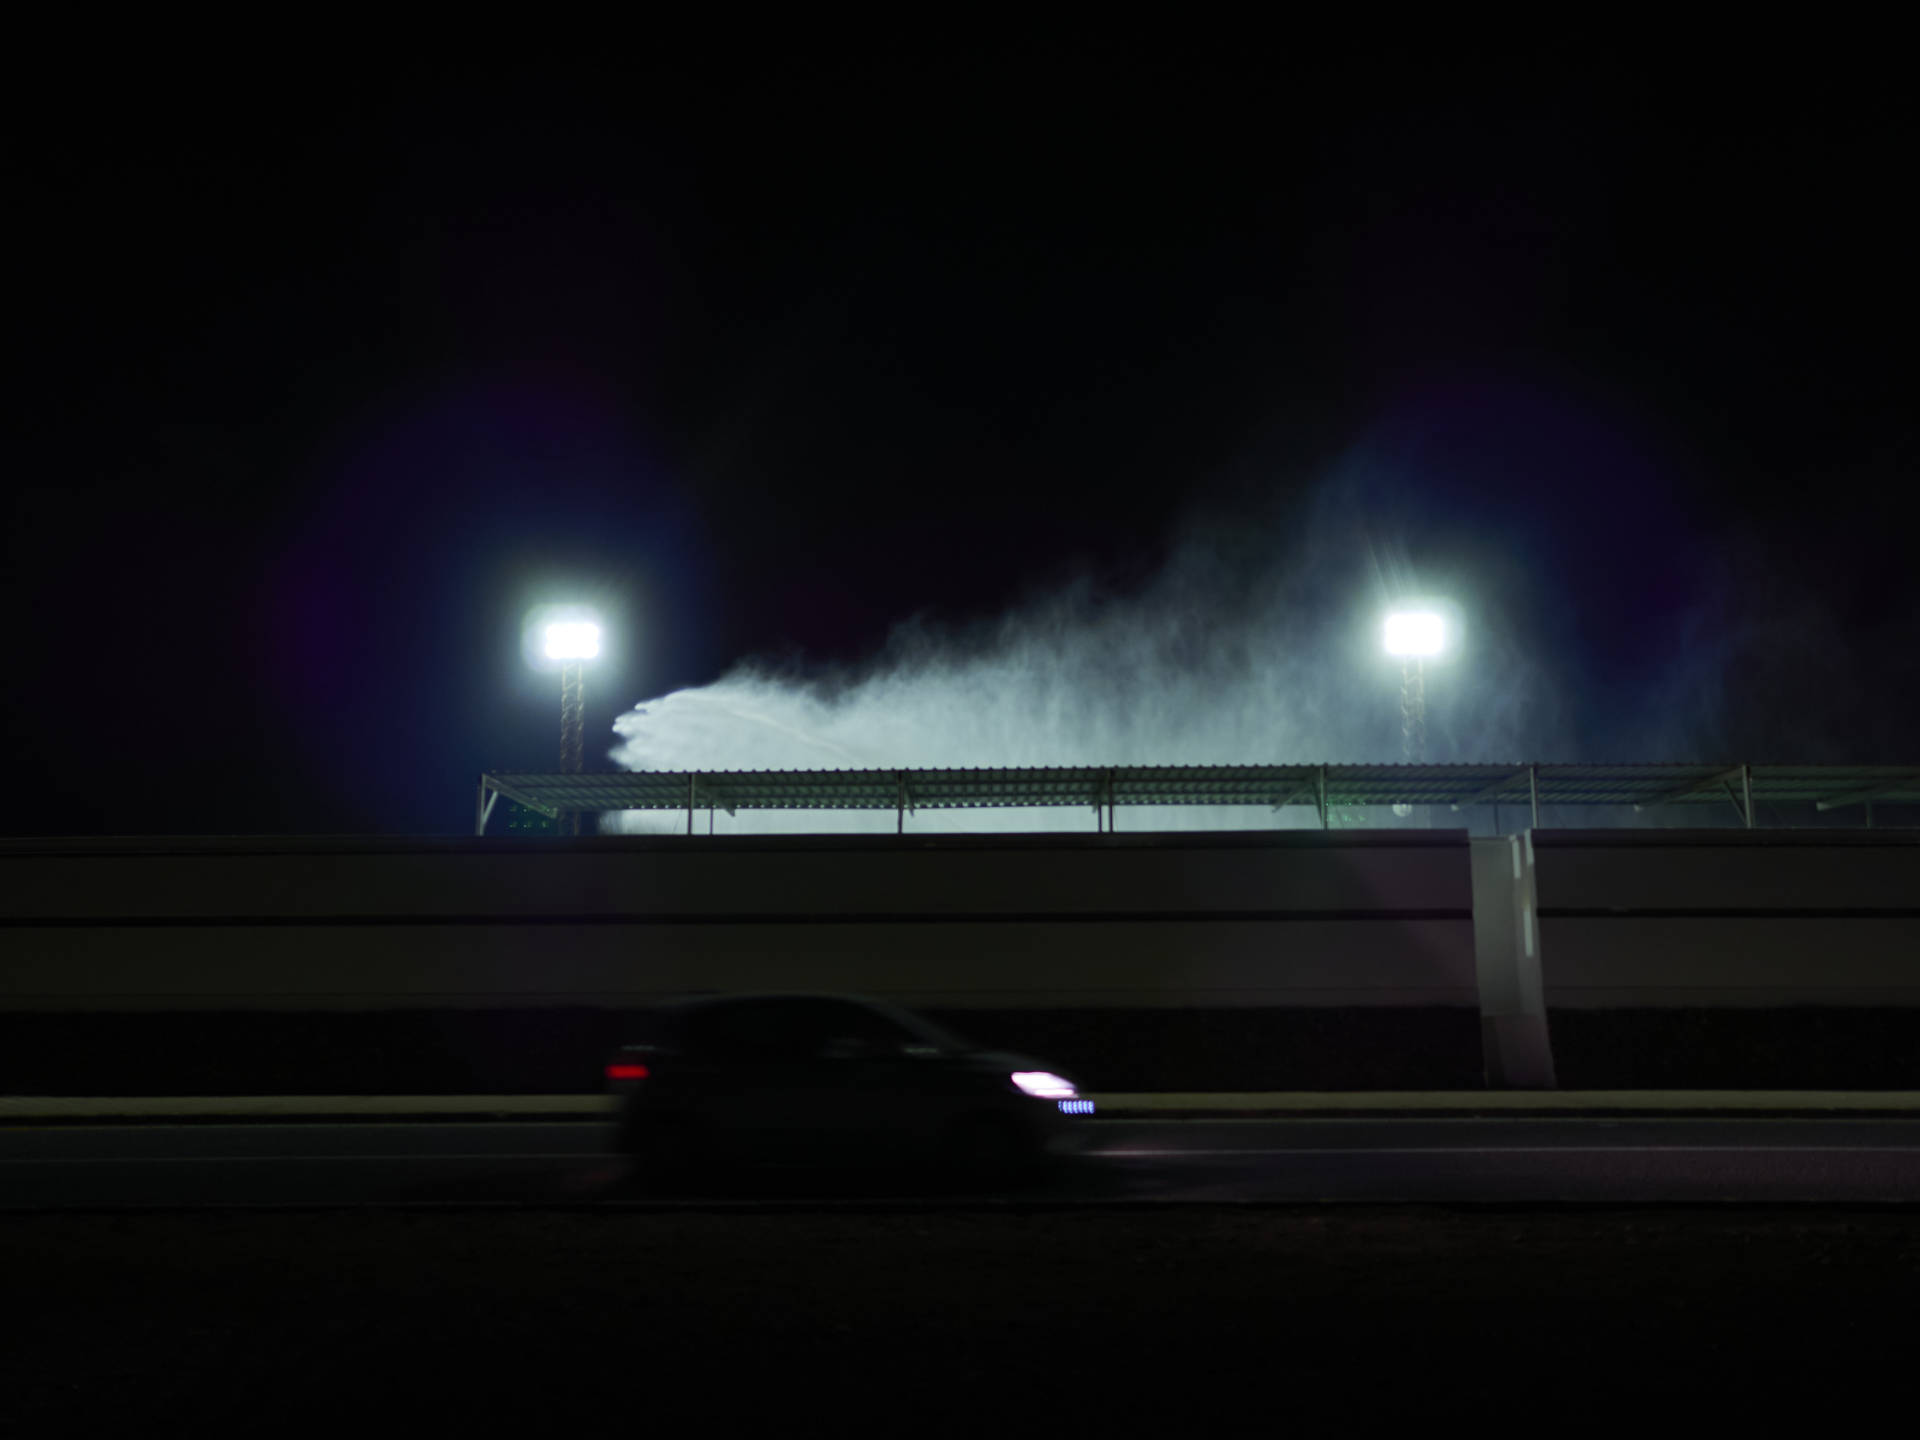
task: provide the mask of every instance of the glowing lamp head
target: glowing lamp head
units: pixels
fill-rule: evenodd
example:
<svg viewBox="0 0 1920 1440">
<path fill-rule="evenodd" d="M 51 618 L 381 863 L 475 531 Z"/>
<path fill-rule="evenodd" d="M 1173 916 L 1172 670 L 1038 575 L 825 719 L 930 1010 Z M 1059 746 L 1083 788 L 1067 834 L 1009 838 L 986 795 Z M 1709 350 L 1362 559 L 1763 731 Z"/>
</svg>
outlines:
<svg viewBox="0 0 1920 1440">
<path fill-rule="evenodd" d="M 1384 632 L 1385 648 L 1390 655 L 1409 658 L 1434 656 L 1440 654 L 1444 644 L 1445 630 L 1442 616 L 1430 611 L 1406 611 L 1390 614 L 1386 619 Z"/>
<path fill-rule="evenodd" d="M 1051 1072 L 1039 1071 L 1012 1072 L 1010 1079 L 1017 1088 L 1026 1094 L 1038 1098 L 1061 1099 L 1078 1099 L 1078 1091 L 1072 1082 Z"/>
<path fill-rule="evenodd" d="M 547 625 L 545 632 L 545 653 L 550 659 L 569 660 L 582 660 L 597 657 L 600 646 L 600 628 L 592 622 L 562 622 Z"/>
</svg>

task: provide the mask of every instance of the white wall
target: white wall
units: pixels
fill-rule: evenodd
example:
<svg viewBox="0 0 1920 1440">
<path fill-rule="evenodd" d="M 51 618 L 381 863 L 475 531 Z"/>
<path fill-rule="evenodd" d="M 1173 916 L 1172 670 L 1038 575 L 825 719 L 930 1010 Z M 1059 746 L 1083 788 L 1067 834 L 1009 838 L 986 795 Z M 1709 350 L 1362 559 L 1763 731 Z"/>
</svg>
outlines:
<svg viewBox="0 0 1920 1440">
<path fill-rule="evenodd" d="M 628 1005 L 687 990 L 852 989 L 937 1006 L 1475 1005 L 1469 864 L 1464 832 L 1257 832 L 1233 835 L 727 838 L 354 842 L 106 842 L 0 847 L 0 920 L 8 953 L 0 968 L 0 1007 L 18 1009 Z"/>
<path fill-rule="evenodd" d="M 626 1005 L 692 989 L 851 988 L 937 1006 L 1475 1006 L 1477 999 L 1470 863 L 1464 830 L 1083 835 L 375 840 L 0 841 L 0 1009 Z M 1533 831 L 1545 991 L 1549 1007 L 1920 1004 L 1920 831 Z"/>
<path fill-rule="evenodd" d="M 1920 831 L 1771 831 L 1533 831 L 1547 1003 L 1553 1008 L 1920 1004 Z"/>
</svg>

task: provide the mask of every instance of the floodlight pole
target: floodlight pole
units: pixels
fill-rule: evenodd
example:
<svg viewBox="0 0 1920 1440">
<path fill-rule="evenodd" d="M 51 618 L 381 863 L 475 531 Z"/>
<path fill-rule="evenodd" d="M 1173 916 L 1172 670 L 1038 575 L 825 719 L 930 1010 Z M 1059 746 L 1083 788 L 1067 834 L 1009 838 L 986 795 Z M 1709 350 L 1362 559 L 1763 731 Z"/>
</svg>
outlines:
<svg viewBox="0 0 1920 1440">
<path fill-rule="evenodd" d="M 1426 715 L 1424 673 L 1424 659 L 1418 655 L 1403 658 L 1402 692 L 1403 759 L 1410 766 L 1424 763 L 1426 744 Z M 1430 824 L 1430 816 L 1425 807 L 1408 806 L 1408 810 L 1418 825 Z"/>
<path fill-rule="evenodd" d="M 582 771 L 584 719 L 584 662 L 576 660 L 561 664 L 561 768 L 564 773 L 576 774 Z M 572 811 L 563 817 L 560 826 L 562 833 L 576 835 L 580 832 L 578 811 Z"/>
<path fill-rule="evenodd" d="M 1404 659 L 1402 695 L 1404 758 L 1408 764 L 1424 763 L 1426 732 L 1424 660 L 1416 656 Z"/>
</svg>

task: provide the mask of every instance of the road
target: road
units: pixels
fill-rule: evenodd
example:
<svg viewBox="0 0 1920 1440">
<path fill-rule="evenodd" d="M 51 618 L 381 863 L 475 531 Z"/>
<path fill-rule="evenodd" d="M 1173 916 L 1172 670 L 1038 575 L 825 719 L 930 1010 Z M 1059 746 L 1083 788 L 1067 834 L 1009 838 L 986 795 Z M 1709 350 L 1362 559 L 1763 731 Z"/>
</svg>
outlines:
<svg viewBox="0 0 1920 1440">
<path fill-rule="evenodd" d="M 1920 1201 L 1920 1118 L 1516 1117 L 1109 1120 L 1095 1121 L 1089 1155 L 1065 1173 L 1013 1192 L 965 1199 L 1029 1204 L 1224 1203 L 1876 1203 Z M 219 1206 L 563 1205 L 624 1207 L 804 1203 L 951 1203 L 955 1197 L 908 1184 L 786 1175 L 668 1195 L 647 1194 L 608 1147 L 609 1127 L 597 1119 L 479 1122 L 27 1124 L 0 1126 L 0 1209 Z"/>
</svg>

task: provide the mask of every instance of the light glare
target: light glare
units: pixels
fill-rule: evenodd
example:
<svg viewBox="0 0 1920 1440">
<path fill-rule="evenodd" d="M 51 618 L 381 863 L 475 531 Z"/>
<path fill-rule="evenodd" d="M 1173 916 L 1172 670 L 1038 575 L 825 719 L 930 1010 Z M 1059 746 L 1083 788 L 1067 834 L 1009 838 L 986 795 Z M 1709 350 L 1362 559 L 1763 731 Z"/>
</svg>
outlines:
<svg viewBox="0 0 1920 1440">
<path fill-rule="evenodd" d="M 598 655 L 600 646 L 599 626 L 590 622 L 561 622 L 547 625 L 545 635 L 545 653 L 550 659 L 589 659 Z"/>
<path fill-rule="evenodd" d="M 1431 611 L 1396 612 L 1388 616 L 1385 625 L 1385 647 L 1390 656 L 1423 657 L 1438 655 L 1443 647 L 1444 627 L 1441 615 Z"/>
<path fill-rule="evenodd" d="M 1038 1098 L 1070 1099 L 1078 1097 L 1078 1091 L 1070 1081 L 1049 1072 L 1015 1072 L 1010 1077 L 1014 1085 L 1025 1093 Z"/>
</svg>

